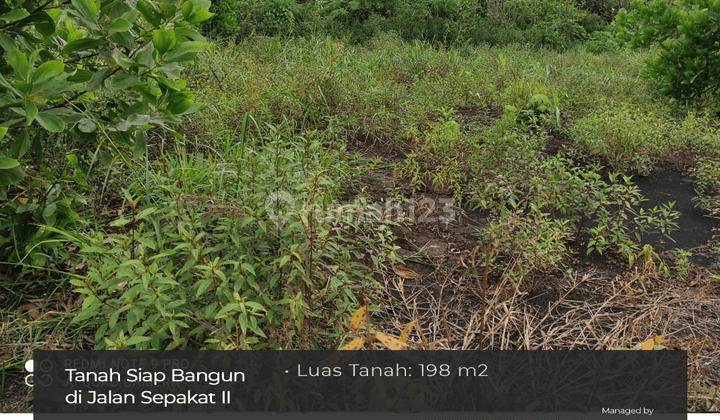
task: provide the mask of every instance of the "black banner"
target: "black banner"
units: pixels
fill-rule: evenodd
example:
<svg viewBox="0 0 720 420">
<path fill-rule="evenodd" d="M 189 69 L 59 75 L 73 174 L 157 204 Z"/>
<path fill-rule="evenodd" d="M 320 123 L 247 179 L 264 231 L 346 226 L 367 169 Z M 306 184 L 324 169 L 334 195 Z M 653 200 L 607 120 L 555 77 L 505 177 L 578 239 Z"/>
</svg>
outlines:
<svg viewBox="0 0 720 420">
<path fill-rule="evenodd" d="M 177 411 L 286 413 L 290 412 L 483 413 L 587 413 L 586 418 L 602 415 L 685 419 L 687 406 L 686 351 L 113 351 L 34 351 L 34 412 L 39 418 L 64 413 L 150 412 Z"/>
</svg>

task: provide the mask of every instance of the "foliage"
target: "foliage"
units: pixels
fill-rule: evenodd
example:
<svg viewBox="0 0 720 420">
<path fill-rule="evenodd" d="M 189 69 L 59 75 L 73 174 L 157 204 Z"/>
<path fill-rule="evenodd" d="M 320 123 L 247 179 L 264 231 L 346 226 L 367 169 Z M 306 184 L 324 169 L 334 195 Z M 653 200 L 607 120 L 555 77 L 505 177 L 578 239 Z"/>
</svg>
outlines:
<svg viewBox="0 0 720 420">
<path fill-rule="evenodd" d="M 444 115 L 431 125 L 427 131 L 419 134 L 413 141 L 414 150 L 409 153 L 399 168 L 398 175 L 409 175 L 411 184 L 416 189 L 431 187 L 437 189 L 449 188 L 458 194 L 462 191 L 462 185 L 467 181 L 463 168 L 467 153 L 468 141 L 460 131 L 459 124 L 451 116 L 454 110 L 450 109 L 444 109 L 440 112 Z"/>
<path fill-rule="evenodd" d="M 180 75 L 181 65 L 192 60 L 203 47 L 203 37 L 193 29 L 193 25 L 211 17 L 208 0 L 187 0 L 178 4 L 140 0 L 135 7 L 119 1 L 75 0 L 68 2 L 30 0 L 23 2 L 8 2 L 0 6 L 0 45 L 3 50 L 0 66 L 1 119 L 0 170 L 0 252 L 1 260 L 18 263 L 30 252 L 30 263 L 43 266 L 58 244 L 50 230 L 39 231 L 35 224 L 42 223 L 60 230 L 70 229 L 77 220 L 76 205 L 84 199 L 78 194 L 89 189 L 88 178 L 99 163 L 109 164 L 114 153 L 127 162 L 145 155 L 147 147 L 146 131 L 154 127 L 174 133 L 172 126 L 180 117 L 199 110 Z M 47 161 L 51 155 L 57 162 Z"/>
<path fill-rule="evenodd" d="M 554 124 L 554 128 L 560 129 L 560 112 L 558 95 L 554 95 L 554 104 L 545 94 L 534 94 L 524 106 L 519 109 L 512 105 L 506 105 L 503 119 L 511 121 L 516 125 L 528 128 L 538 128 Z"/>
<path fill-rule="evenodd" d="M 705 93 L 716 97 L 720 91 L 720 45 L 716 42 L 720 37 L 720 27 L 717 23 L 720 18 L 720 3 L 716 0 L 679 0 L 671 3 L 666 0 L 654 0 L 646 3 L 642 0 L 635 0 L 631 2 L 632 11 L 621 10 L 616 17 L 617 34 L 618 38 L 633 47 L 644 47 L 655 44 L 659 45 L 661 50 L 658 56 L 648 60 L 645 75 L 657 82 L 661 91 L 670 96 L 684 100 L 701 98 Z"/>
<path fill-rule="evenodd" d="M 631 253 L 629 256 L 629 268 L 632 269 L 636 262 L 640 262 L 642 266 L 639 271 L 635 266 L 635 272 L 638 280 L 645 283 L 652 284 L 651 278 L 658 278 L 662 274 L 667 277 L 669 274 L 669 267 L 663 262 L 658 254 L 650 244 L 645 244 L 641 250 L 636 253 Z"/>
<path fill-rule="evenodd" d="M 629 9 L 630 5 L 630 0 L 577 0 L 579 7 L 602 18 L 605 22 L 610 23 L 621 8 Z"/>
<path fill-rule="evenodd" d="M 701 156 L 698 159 L 694 172 L 696 176 L 696 191 L 698 195 L 695 198 L 696 205 L 709 211 L 713 217 L 720 218 L 720 158 L 715 156 Z"/>
<path fill-rule="evenodd" d="M 205 25 L 207 33 L 219 36 L 244 37 L 250 34 L 292 36 L 313 33 L 327 34 L 356 43 L 365 43 L 384 32 L 393 31 L 404 39 L 448 43 L 482 43 L 501 44 L 517 42 L 559 49 L 565 49 L 602 27 L 605 18 L 565 0 L 536 1 L 526 0 L 491 1 L 463 0 L 327 0 L 312 2 L 297 0 L 274 0 L 266 2 L 255 2 L 247 0 L 221 0 L 214 5 L 215 18 Z"/>
<path fill-rule="evenodd" d="M 589 52 L 597 54 L 608 52 L 616 52 L 620 49 L 618 43 L 613 34 L 607 31 L 595 31 L 584 44 L 584 48 Z"/>
<path fill-rule="evenodd" d="M 337 322 L 349 307 L 358 303 L 357 293 L 374 294 L 371 266 L 377 270 L 392 253 L 391 234 L 387 225 L 373 226 L 359 212 L 344 214 L 329 206 L 327 199 L 336 195 L 336 182 L 350 175 L 348 167 L 338 164 L 342 149 L 323 150 L 317 138 L 293 135 L 294 126 L 291 121 L 281 126 L 270 126 L 262 137 L 251 137 L 246 129 L 236 143 L 228 142 L 218 157 L 182 154 L 165 162 L 166 167 L 147 172 L 146 185 L 137 185 L 138 194 L 125 190 L 126 205 L 124 214 L 110 223 L 110 232 L 96 232 L 79 238 L 89 273 L 83 278 L 70 281 L 85 298 L 78 320 L 94 327 L 96 348 L 158 349 L 165 348 L 260 349 L 265 348 L 321 348 L 338 339 Z"/>
<path fill-rule="evenodd" d="M 531 151 L 518 152 L 511 146 L 507 150 L 500 142 L 495 145 L 499 150 L 478 159 L 487 162 L 497 162 L 487 166 L 493 170 L 484 177 L 485 181 L 477 189 L 470 201 L 473 206 L 493 211 L 499 223 L 507 225 L 513 218 L 523 215 L 534 222 L 523 229 L 521 224 L 513 223 L 514 233 L 507 246 L 516 247 L 511 253 L 516 255 L 511 261 L 517 260 L 518 273 L 524 274 L 535 268 L 543 268 L 558 262 L 565 251 L 566 244 L 570 239 L 584 244 L 587 253 L 595 252 L 602 253 L 611 247 L 626 256 L 639 251 L 640 234 L 648 231 L 657 232 L 667 237 L 678 226 L 673 222 L 679 215 L 670 204 L 647 211 L 638 207 L 644 199 L 628 177 L 622 177 L 618 174 L 609 174 L 607 183 L 602 177 L 599 165 L 585 169 L 575 166 L 572 160 L 561 156 L 543 158 Z M 528 162 L 527 166 L 518 167 L 517 162 Z M 523 240 L 516 240 L 523 235 L 531 235 Z M 497 166 L 498 158 L 506 161 Z M 512 173 L 505 164 L 514 167 Z"/>
<path fill-rule="evenodd" d="M 574 142 L 591 155 L 607 160 L 614 169 L 619 171 L 636 170 L 641 174 L 646 175 L 651 171 L 654 165 L 653 156 L 661 155 L 670 151 L 670 144 L 667 140 L 670 128 L 657 123 L 656 119 L 651 112 L 637 112 L 626 103 L 619 107 L 592 112 L 572 123 L 570 130 Z"/>
<path fill-rule="evenodd" d="M 221 0 L 214 2 L 210 10 L 216 15 L 203 25 L 205 32 L 209 35 L 216 37 L 244 37 L 254 34 L 259 34 L 271 36 L 280 35 L 286 36 L 305 35 L 311 28 L 308 12 L 312 3 L 303 4 L 294 0 L 271 0 L 260 2 L 249 0 Z"/>
<path fill-rule="evenodd" d="M 676 247 L 675 251 L 677 254 L 677 259 L 675 263 L 675 267 L 678 277 L 680 281 L 684 281 L 688 273 L 691 263 L 689 259 L 693 254 L 693 253 Z"/>
<path fill-rule="evenodd" d="M 533 44 L 546 46 L 560 50 L 566 49 L 576 42 L 586 40 L 590 33 L 603 28 L 602 20 L 599 16 L 590 14 L 583 10 L 577 8 L 572 2 L 562 1 L 548 1 L 540 2 L 532 0 L 513 0 L 508 4 L 512 10 L 513 18 L 512 22 L 521 30 L 526 31 L 529 41 Z"/>
</svg>

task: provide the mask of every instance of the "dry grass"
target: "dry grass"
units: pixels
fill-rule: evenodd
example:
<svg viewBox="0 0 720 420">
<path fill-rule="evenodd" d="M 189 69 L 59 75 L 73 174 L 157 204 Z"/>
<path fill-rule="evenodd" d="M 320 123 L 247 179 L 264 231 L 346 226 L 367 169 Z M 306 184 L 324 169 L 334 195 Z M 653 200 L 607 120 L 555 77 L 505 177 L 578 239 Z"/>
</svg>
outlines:
<svg viewBox="0 0 720 420">
<path fill-rule="evenodd" d="M 476 350 L 482 334 L 483 350 L 612 350 L 621 347 L 639 349 L 644 340 L 659 335 L 668 349 L 682 349 L 688 351 L 688 411 L 719 411 L 720 333 L 720 284 L 709 276 L 706 270 L 695 270 L 694 277 L 682 282 L 675 278 L 652 277 L 652 283 L 641 281 L 638 273 L 632 272 L 609 276 L 593 268 L 584 272 L 555 275 L 540 281 L 540 286 L 526 281 L 516 285 L 505 275 L 488 285 L 485 330 L 481 331 L 481 293 L 477 281 L 461 265 L 447 266 L 441 261 L 433 272 L 416 281 L 408 280 L 389 272 L 383 276 L 388 295 L 387 318 L 378 323 L 378 329 L 388 332 L 399 332 L 413 318 L 419 323 L 427 340 L 448 339 L 450 349 Z M 417 333 L 411 337 L 419 347 L 423 345 Z"/>
</svg>

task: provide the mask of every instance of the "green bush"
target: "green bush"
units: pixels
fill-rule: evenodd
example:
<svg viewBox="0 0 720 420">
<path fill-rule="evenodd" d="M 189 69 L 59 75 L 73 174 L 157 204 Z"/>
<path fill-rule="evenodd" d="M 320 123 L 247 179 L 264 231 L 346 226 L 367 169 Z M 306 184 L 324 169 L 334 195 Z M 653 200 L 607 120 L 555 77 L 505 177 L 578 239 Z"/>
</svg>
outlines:
<svg viewBox="0 0 720 420">
<path fill-rule="evenodd" d="M 309 4 L 298 3 L 294 0 L 269 0 L 260 2 L 251 0 L 220 0 L 214 3 L 210 10 L 216 15 L 204 24 L 204 29 L 207 34 L 214 37 L 228 37 L 233 38 L 244 37 L 254 34 L 270 36 L 287 36 L 304 35 L 312 28 Z"/>
<path fill-rule="evenodd" d="M 128 162 L 145 155 L 147 147 L 146 130 L 156 127 L 178 136 L 172 127 L 180 118 L 199 109 L 180 74 L 183 64 L 191 61 L 204 46 L 204 39 L 192 26 L 211 17 L 208 0 L 189 0 L 174 2 L 139 0 L 134 8 L 124 2 L 101 2 L 97 0 L 73 0 L 69 2 L 30 0 L 3 3 L 0 7 L 0 141 L 0 260 L 14 264 L 23 262 L 42 267 L 51 255 L 63 251 L 51 230 L 38 228 L 41 224 L 61 230 L 69 229 L 79 218 L 74 209 L 82 199 L 78 193 L 89 190 L 88 179 L 101 163 L 109 165 L 113 156 Z"/>
<path fill-rule="evenodd" d="M 578 7 L 574 3 L 563 0 L 538 1 L 532 0 L 510 0 L 501 2 L 468 0 L 327 0 L 312 2 L 293 0 L 275 0 L 264 2 L 245 0 L 221 0 L 212 6 L 216 16 L 205 25 L 206 32 L 214 36 L 244 37 L 252 34 L 290 36 L 318 33 L 326 34 L 355 43 L 365 43 L 384 32 L 395 32 L 406 40 L 420 40 L 438 43 L 477 43 L 503 44 L 517 42 L 559 49 L 564 49 L 586 38 L 605 24 L 603 17 Z"/>
<path fill-rule="evenodd" d="M 443 117 L 430 124 L 429 128 L 418 136 L 413 150 L 409 153 L 400 167 L 399 175 L 409 175 L 411 184 L 414 189 L 431 188 L 436 190 L 450 188 L 460 199 L 466 179 L 463 167 L 465 163 L 464 158 L 467 153 L 468 139 L 461 133 L 459 124 L 451 117 L 455 110 L 451 109 L 442 109 Z"/>
<path fill-rule="evenodd" d="M 586 152 L 590 155 L 605 159 L 616 171 L 636 170 L 641 174 L 647 175 L 654 166 L 654 157 L 663 155 L 671 150 L 668 138 L 668 128 L 658 124 L 652 113 L 646 111 L 641 113 L 626 103 L 617 108 L 593 112 L 573 122 L 570 128 L 572 140 Z"/>
<path fill-rule="evenodd" d="M 524 32 L 524 42 L 532 44 L 545 46 L 560 50 L 565 49 L 577 42 L 584 41 L 593 32 L 602 28 L 602 22 L 601 18 L 578 8 L 571 2 L 555 0 L 540 2 L 532 0 L 513 0 L 508 2 L 505 20 Z"/>
<path fill-rule="evenodd" d="M 610 32 L 604 31 L 595 31 L 584 44 L 584 48 L 588 51 L 595 54 L 599 54 L 607 52 L 617 52 L 619 49 L 619 45 L 615 38 Z"/>
<path fill-rule="evenodd" d="M 703 156 L 698 158 L 698 162 L 694 170 L 696 177 L 696 191 L 698 195 L 694 200 L 697 206 L 709 211 L 712 216 L 716 218 L 720 218 L 720 158 L 716 155 L 715 157 Z"/>
<path fill-rule="evenodd" d="M 295 134 L 295 126 L 291 121 L 279 126 L 268 126 L 259 136 L 250 136 L 251 124 L 246 124 L 237 138 L 230 138 L 214 153 L 205 155 L 180 152 L 151 166 L 141 182 L 126 189 L 123 214 L 109 224 L 108 229 L 78 237 L 88 274 L 71 282 L 84 297 L 82 311 L 75 320 L 95 329 L 95 349 L 166 349 L 177 348 L 242 349 L 335 348 L 345 332 L 338 326 L 360 299 L 356 295 L 373 296 L 376 284 L 372 274 L 392 256 L 392 232 L 387 224 L 373 222 L 359 210 L 367 207 L 360 201 L 344 207 L 333 205 L 343 181 L 354 175 L 341 148 L 326 148 L 314 133 Z"/>
<path fill-rule="evenodd" d="M 518 276 L 526 275 L 530 270 L 546 268 L 555 264 L 562 259 L 569 241 L 573 240 L 584 248 L 588 254 L 613 249 L 628 257 L 640 250 L 640 233 L 655 232 L 667 236 L 678 227 L 674 221 L 679 215 L 669 204 L 646 211 L 638 207 L 645 200 L 628 176 L 612 173 L 605 180 L 598 165 L 583 168 L 576 166 L 572 160 L 560 155 L 547 157 L 518 141 L 524 139 L 510 132 L 487 143 L 488 147 L 472 159 L 485 167 L 474 178 L 483 180 L 473 185 L 475 189 L 469 201 L 471 206 L 491 211 L 498 224 L 512 225 L 515 229 L 505 242 L 508 263 Z M 493 226 L 483 232 L 487 235 L 497 235 Z M 629 220 L 635 221 L 636 226 L 632 225 Z"/>
<path fill-rule="evenodd" d="M 578 6 L 583 9 L 602 18 L 607 23 L 613 22 L 612 21 L 619 10 L 624 8 L 629 10 L 630 0 L 577 0 Z"/>
<path fill-rule="evenodd" d="M 684 100 L 700 99 L 705 93 L 715 98 L 720 92 L 720 45 L 717 41 L 720 37 L 720 2 L 716 0 L 679 0 L 671 3 L 666 0 L 654 0 L 646 3 L 641 0 L 634 0 L 631 4 L 633 9 L 630 13 L 621 9 L 616 18 L 617 34 L 618 38 L 633 47 L 642 47 L 656 44 L 660 46 L 661 51 L 659 55 L 648 60 L 644 74 L 657 82 L 660 90 L 667 95 Z"/>
</svg>

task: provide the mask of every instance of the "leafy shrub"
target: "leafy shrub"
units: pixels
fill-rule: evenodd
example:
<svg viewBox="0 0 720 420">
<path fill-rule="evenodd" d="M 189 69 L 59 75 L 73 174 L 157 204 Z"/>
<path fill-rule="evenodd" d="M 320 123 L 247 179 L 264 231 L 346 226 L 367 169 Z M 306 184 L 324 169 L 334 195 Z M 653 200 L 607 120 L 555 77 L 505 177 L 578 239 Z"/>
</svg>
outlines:
<svg viewBox="0 0 720 420">
<path fill-rule="evenodd" d="M 710 211 L 713 216 L 720 218 L 720 158 L 714 157 L 703 156 L 698 158 L 698 161 L 694 170 L 696 177 L 696 190 L 698 195 L 695 199 L 696 205 Z"/>
<path fill-rule="evenodd" d="M 23 3 L 5 3 L 0 6 L 0 42 L 3 52 L 0 62 L 0 121 L 0 212 L 0 260 L 18 264 L 29 252 L 31 264 L 44 265 L 50 253 L 57 252 L 58 243 L 52 230 L 41 230 L 35 225 L 42 224 L 61 230 L 67 229 L 78 220 L 74 208 L 81 199 L 78 193 L 89 189 L 87 179 L 100 163 L 110 164 L 112 154 L 128 162 L 145 154 L 147 146 L 146 131 L 156 126 L 178 136 L 171 126 L 182 117 L 199 109 L 180 76 L 181 65 L 192 60 L 203 47 L 204 39 L 192 26 L 211 17 L 208 0 L 187 0 L 181 3 L 139 0 L 134 8 L 123 2 L 105 4 L 95 0 L 77 0 L 61 3 L 30 0 Z M 78 191 L 68 191 L 67 185 L 75 186 Z"/>
<path fill-rule="evenodd" d="M 654 0 L 646 3 L 641 0 L 635 0 L 631 2 L 632 11 L 621 10 L 616 17 L 617 34 L 618 38 L 633 47 L 643 47 L 655 44 L 660 45 L 661 51 L 657 57 L 648 60 L 644 75 L 657 82 L 661 91 L 670 96 L 685 100 L 697 99 L 706 94 L 716 96 L 720 91 L 720 62 L 718 58 L 720 47 L 716 40 L 720 38 L 720 27 L 717 23 L 720 18 L 720 2 L 713 0 L 679 0 L 671 3 L 666 0 Z"/>
<path fill-rule="evenodd" d="M 713 156 L 720 156 L 720 129 L 717 122 L 707 113 L 698 113 L 690 111 L 679 123 L 674 124 L 673 133 L 673 138 L 679 140 L 681 146 L 689 152 L 702 156 L 708 157 Z"/>
<path fill-rule="evenodd" d="M 573 161 L 560 155 L 545 157 L 535 150 L 518 142 L 516 136 L 506 135 L 486 144 L 487 148 L 472 159 L 483 166 L 473 178 L 482 180 L 475 185 L 469 201 L 471 206 L 491 211 L 499 225 L 513 228 L 513 233 L 507 241 L 508 262 L 515 261 L 517 275 L 527 275 L 526 269 L 540 269 L 554 265 L 565 253 L 567 241 L 574 239 L 585 248 L 587 253 L 596 252 L 601 253 L 612 248 L 627 256 L 639 251 L 639 233 L 655 232 L 668 236 L 677 226 L 674 221 L 679 215 L 670 204 L 647 211 L 638 207 L 644 199 L 629 177 L 623 177 L 615 173 L 609 175 L 608 181 L 604 180 L 599 167 L 582 168 L 575 166 Z M 539 243 L 546 248 L 540 251 L 535 248 Z M 525 240 L 517 241 L 518 235 L 524 235 Z M 633 220 L 635 225 L 627 222 Z"/>
<path fill-rule="evenodd" d="M 414 188 L 429 187 L 436 189 L 449 188 L 459 195 L 462 191 L 462 186 L 466 180 L 464 168 L 468 145 L 466 137 L 461 133 L 459 124 L 451 116 L 454 111 L 453 109 L 441 110 L 445 115 L 430 125 L 429 129 L 417 136 L 413 144 L 414 148 L 407 156 L 400 168 L 399 174 L 411 176 L 411 184 Z"/>
<path fill-rule="evenodd" d="M 342 214 L 328 200 L 338 195 L 339 182 L 353 174 L 341 161 L 343 149 L 325 149 L 317 137 L 294 135 L 294 123 L 268 127 L 261 137 L 253 138 L 245 129 L 236 141 L 228 141 L 217 157 L 181 153 L 145 175 L 145 184 L 134 187 L 142 194 L 125 193 L 124 214 L 109 224 L 109 232 L 95 232 L 78 239 L 89 273 L 83 278 L 70 281 L 85 298 L 77 320 L 95 328 L 95 348 L 138 349 L 205 348 L 220 349 L 311 348 L 334 347 L 343 332 L 337 329 L 342 318 L 359 300 L 357 294 L 373 296 L 375 284 L 370 266 L 378 269 L 392 253 L 392 234 L 387 224 L 373 225 L 358 211 Z M 361 202 L 349 206 L 354 209 L 363 207 Z"/>
<path fill-rule="evenodd" d="M 617 108 L 594 112 L 573 122 L 570 128 L 573 141 L 589 154 L 606 159 L 616 171 L 635 170 L 646 176 L 654 167 L 654 157 L 664 154 L 670 150 L 670 145 L 666 138 L 668 129 L 658 125 L 651 112 L 637 113 L 628 104 Z"/>
<path fill-rule="evenodd" d="M 597 54 L 608 52 L 616 52 L 619 50 L 619 46 L 616 40 L 612 34 L 606 31 L 595 31 L 584 44 L 584 48 L 589 52 Z"/>
<path fill-rule="evenodd" d="M 310 29 L 311 20 L 308 14 L 309 9 L 308 5 L 298 3 L 294 0 L 269 0 L 260 2 L 249 0 L 220 0 L 215 2 L 210 10 L 214 12 L 215 16 L 204 24 L 204 29 L 206 33 L 214 37 L 243 37 L 253 34 L 272 36 L 292 36 L 306 34 Z"/>
<path fill-rule="evenodd" d="M 527 128 L 537 128 L 541 126 L 549 126 L 551 122 L 555 122 L 556 127 L 559 126 L 559 111 L 556 98 L 556 104 L 553 104 L 547 96 L 543 94 L 534 94 L 524 106 L 519 109 L 512 105 L 506 105 L 503 120 L 511 121 L 515 124 Z"/>
<path fill-rule="evenodd" d="M 583 9 L 602 18 L 607 23 L 611 22 L 620 9 L 629 9 L 630 5 L 630 0 L 577 0 L 578 6 Z"/>
<path fill-rule="evenodd" d="M 602 27 L 605 23 L 602 17 L 577 7 L 571 2 L 560 0 L 538 2 L 533 0 L 484 1 L 464 0 L 326 0 L 314 2 L 295 0 L 275 0 L 264 2 L 245 0 L 221 0 L 212 7 L 216 15 L 205 27 L 206 32 L 215 36 L 246 36 L 250 34 L 291 36 L 312 33 L 323 33 L 355 43 L 365 43 L 384 32 L 395 32 L 404 39 L 447 43 L 464 42 L 503 44 L 516 42 L 565 49 Z"/>
<path fill-rule="evenodd" d="M 530 0 L 513 0 L 508 3 L 507 14 L 510 22 L 525 32 L 525 42 L 537 45 L 541 45 L 561 50 L 567 48 L 577 42 L 585 40 L 589 34 L 601 28 L 603 23 L 600 18 L 576 7 L 573 3 L 557 0 L 541 2 Z"/>
</svg>

